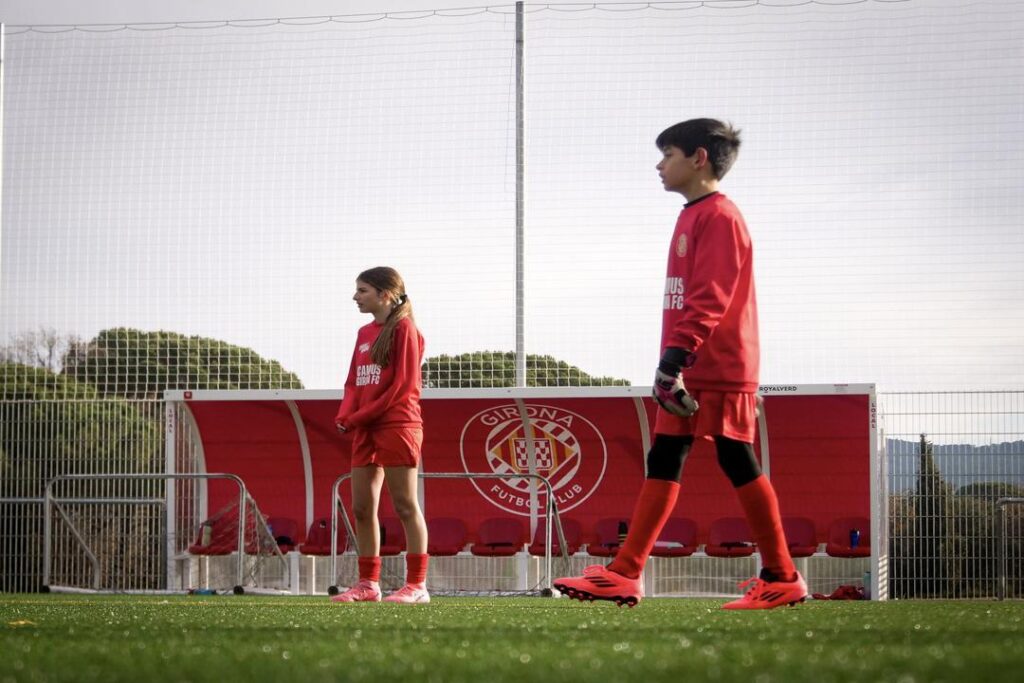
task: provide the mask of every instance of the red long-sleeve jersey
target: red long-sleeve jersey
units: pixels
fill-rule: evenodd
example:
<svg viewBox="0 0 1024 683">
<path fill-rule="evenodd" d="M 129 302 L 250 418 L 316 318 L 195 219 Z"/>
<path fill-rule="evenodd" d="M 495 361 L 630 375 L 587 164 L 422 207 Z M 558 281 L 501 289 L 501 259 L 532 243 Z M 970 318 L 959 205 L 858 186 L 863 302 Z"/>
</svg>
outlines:
<svg viewBox="0 0 1024 683">
<path fill-rule="evenodd" d="M 758 386 L 760 357 L 757 308 L 753 274 L 753 253 L 751 240 L 744 220 L 738 208 L 722 193 L 713 193 L 686 205 L 679 215 L 670 247 L 663 305 L 662 353 L 666 347 L 677 347 L 696 353 L 697 359 L 693 367 L 683 372 L 687 388 L 729 392 L 755 392 Z"/>
<path fill-rule="evenodd" d="M 370 350 L 384 326 L 374 321 L 364 326 L 358 332 L 343 396 L 335 421 L 349 429 L 372 429 L 422 426 L 422 420 L 419 400 L 422 389 L 421 367 L 425 343 L 412 319 L 404 318 L 395 327 L 390 363 L 383 369 L 371 359 Z"/>
</svg>

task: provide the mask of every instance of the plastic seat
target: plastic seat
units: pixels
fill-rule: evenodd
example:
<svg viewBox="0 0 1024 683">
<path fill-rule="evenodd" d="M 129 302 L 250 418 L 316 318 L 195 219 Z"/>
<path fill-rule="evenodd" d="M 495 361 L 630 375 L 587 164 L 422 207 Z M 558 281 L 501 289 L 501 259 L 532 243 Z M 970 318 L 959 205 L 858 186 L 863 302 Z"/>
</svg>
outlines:
<svg viewBox="0 0 1024 683">
<path fill-rule="evenodd" d="M 830 524 L 826 548 L 826 552 L 829 556 L 846 558 L 869 557 L 871 553 L 870 519 L 864 517 L 851 516 L 836 519 Z"/>
<path fill-rule="evenodd" d="M 330 529 L 331 521 L 329 517 L 323 517 L 314 520 L 307 533 L 305 542 L 298 546 L 299 552 L 306 555 L 326 556 L 331 554 L 330 537 Z M 336 537 L 336 554 L 343 554 L 347 548 L 347 534 L 343 522 L 339 519 Z"/>
<path fill-rule="evenodd" d="M 807 517 L 783 517 L 782 523 L 790 555 L 794 558 L 803 557 L 810 557 L 816 553 L 818 547 L 815 522 Z"/>
<path fill-rule="evenodd" d="M 755 550 L 755 546 L 749 526 L 746 520 L 740 517 L 728 517 L 714 520 L 710 525 L 708 542 L 705 546 L 705 552 L 708 556 L 717 557 L 743 557 L 752 555 Z"/>
<path fill-rule="evenodd" d="M 617 553 L 620 546 L 620 535 L 624 535 L 628 528 L 628 520 L 621 518 L 602 518 L 594 526 L 595 542 L 588 544 L 587 551 L 590 555 L 602 557 L 614 557 Z"/>
<path fill-rule="evenodd" d="M 397 555 L 404 551 L 406 547 L 406 540 L 404 527 L 399 519 L 394 517 L 389 517 L 380 519 L 380 556 L 387 556 Z"/>
<path fill-rule="evenodd" d="M 582 539 L 582 524 L 577 520 L 569 518 L 560 518 L 564 537 L 566 542 L 566 555 L 572 555 L 580 550 Z M 537 530 L 531 543 L 528 547 L 528 552 L 535 556 L 543 556 L 545 552 L 546 530 L 546 520 L 542 517 L 538 522 Z M 554 528 L 554 522 L 552 522 L 552 539 L 551 550 L 552 556 L 562 555 L 562 550 L 557 532 Z"/>
<path fill-rule="evenodd" d="M 651 552 L 651 556 L 666 557 L 683 557 L 692 555 L 697 550 L 697 524 L 695 520 L 688 518 L 669 518 L 658 537 Z"/>
<path fill-rule="evenodd" d="M 432 556 L 455 556 L 464 548 L 468 540 L 468 530 L 464 521 L 460 518 L 442 517 L 427 520 L 428 538 L 428 553 Z"/>
<path fill-rule="evenodd" d="M 237 551 L 239 526 L 237 505 L 221 511 L 201 523 L 195 540 L 188 548 L 189 554 L 213 556 L 227 555 Z M 256 554 L 258 549 L 255 541 L 255 520 L 250 510 L 247 514 L 245 534 L 246 542 L 244 551 L 249 554 Z"/>
<path fill-rule="evenodd" d="M 286 553 L 295 549 L 298 544 L 299 526 L 297 521 L 293 519 L 285 517 L 269 517 L 265 522 L 281 553 Z"/>
<path fill-rule="evenodd" d="M 477 529 L 477 542 L 471 545 L 470 551 L 473 555 L 486 556 L 512 556 L 521 550 L 526 541 L 524 528 L 521 522 L 516 519 L 506 517 L 485 519 Z"/>
</svg>

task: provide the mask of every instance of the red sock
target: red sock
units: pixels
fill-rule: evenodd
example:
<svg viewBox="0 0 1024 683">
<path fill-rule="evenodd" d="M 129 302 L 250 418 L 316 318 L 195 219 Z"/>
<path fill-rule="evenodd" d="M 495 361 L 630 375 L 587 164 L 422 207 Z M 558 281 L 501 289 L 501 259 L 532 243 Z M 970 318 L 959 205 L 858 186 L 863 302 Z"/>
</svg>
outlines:
<svg viewBox="0 0 1024 683">
<path fill-rule="evenodd" d="M 790 556 L 782 525 L 778 502 L 774 489 L 766 476 L 762 475 L 752 481 L 735 489 L 759 550 L 763 567 L 783 581 L 793 581 L 796 577 L 796 569 Z"/>
<path fill-rule="evenodd" d="M 360 580 L 366 580 L 379 582 L 381 570 L 381 559 L 378 555 L 371 557 L 358 557 L 358 568 Z"/>
<path fill-rule="evenodd" d="M 637 578 L 642 571 L 653 546 L 662 528 L 674 509 L 678 496 L 680 486 L 678 482 L 656 479 L 646 479 L 637 500 L 624 544 L 619 549 L 614 560 L 608 565 L 609 569 L 630 578 Z"/>
<path fill-rule="evenodd" d="M 429 560 L 429 554 L 412 554 L 406 553 L 406 567 L 407 571 L 406 582 L 409 584 L 424 584 L 426 579 Z"/>
</svg>

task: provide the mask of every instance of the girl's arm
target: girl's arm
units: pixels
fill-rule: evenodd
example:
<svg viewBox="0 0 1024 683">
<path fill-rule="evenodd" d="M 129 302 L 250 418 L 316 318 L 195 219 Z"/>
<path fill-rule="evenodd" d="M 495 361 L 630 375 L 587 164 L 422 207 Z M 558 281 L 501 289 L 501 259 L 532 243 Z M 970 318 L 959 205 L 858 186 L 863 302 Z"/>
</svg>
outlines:
<svg viewBox="0 0 1024 683">
<path fill-rule="evenodd" d="M 358 347 L 358 340 L 355 348 L 353 352 L 348 374 L 344 388 L 343 398 L 335 418 L 335 424 L 345 430 L 350 427 L 349 418 L 355 407 L 356 396 L 355 391 L 356 386 L 355 382 L 356 376 L 356 350 Z"/>
</svg>

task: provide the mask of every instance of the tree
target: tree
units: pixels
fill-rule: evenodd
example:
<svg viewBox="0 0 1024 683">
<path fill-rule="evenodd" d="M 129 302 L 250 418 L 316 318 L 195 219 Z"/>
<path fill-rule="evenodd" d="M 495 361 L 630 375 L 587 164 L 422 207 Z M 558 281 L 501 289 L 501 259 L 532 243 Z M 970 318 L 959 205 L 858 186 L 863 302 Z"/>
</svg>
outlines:
<svg viewBox="0 0 1024 683">
<path fill-rule="evenodd" d="M 424 386 L 430 388 L 494 388 L 515 386 L 516 379 L 515 356 L 514 352 L 480 351 L 453 356 L 443 355 L 428 358 L 423 366 L 422 373 Z M 547 355 L 528 354 L 526 360 L 526 386 L 533 387 L 629 386 L 629 381 L 610 377 L 593 377 L 576 367 Z"/>
<path fill-rule="evenodd" d="M 262 358 L 251 349 L 232 345 L 218 340 L 163 331 L 145 332 L 128 328 L 115 328 L 102 331 L 93 339 L 82 346 L 80 355 L 66 359 L 64 371 L 67 376 L 94 386 L 102 397 L 157 398 L 167 389 L 302 389 L 302 383 L 294 373 L 284 370 L 279 362 Z"/>
<path fill-rule="evenodd" d="M 39 330 L 22 332 L 12 337 L 9 344 L 0 348 L 0 363 L 14 363 L 32 367 L 45 369 L 55 373 L 61 371 L 65 358 L 69 356 L 74 357 L 80 350 L 82 342 L 76 335 L 61 336 L 54 328 L 40 326 Z"/>
<path fill-rule="evenodd" d="M 945 595 L 948 590 L 949 568 L 945 558 L 949 501 L 952 497 L 952 487 L 944 481 L 935 460 L 931 441 L 922 433 L 921 438 L 921 461 L 918 471 L 918 483 L 913 498 L 913 519 L 907 579 L 912 584 L 911 595 L 922 597 Z"/>
</svg>

